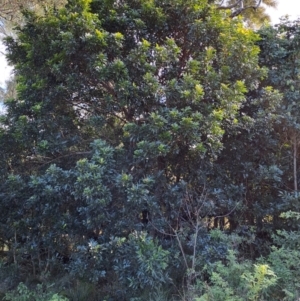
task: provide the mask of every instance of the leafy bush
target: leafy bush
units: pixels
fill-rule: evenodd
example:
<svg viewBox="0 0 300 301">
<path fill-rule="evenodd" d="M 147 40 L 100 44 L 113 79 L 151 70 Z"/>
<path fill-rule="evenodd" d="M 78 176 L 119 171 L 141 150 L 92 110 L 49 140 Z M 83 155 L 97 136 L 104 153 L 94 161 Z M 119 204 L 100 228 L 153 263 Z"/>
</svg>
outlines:
<svg viewBox="0 0 300 301">
<path fill-rule="evenodd" d="M 294 231 L 278 230 L 276 235 L 274 235 L 274 245 L 271 252 L 268 257 L 268 262 L 278 277 L 279 280 L 273 293 L 275 300 L 285 300 L 292 301 L 297 300 L 300 296 L 300 272 L 299 268 L 300 256 L 300 231 L 298 230 Z M 300 214 L 297 212 L 289 211 L 281 214 L 281 217 L 289 222 L 289 226 L 293 224 L 293 228 L 299 229 L 298 221 L 300 218 Z"/>
<path fill-rule="evenodd" d="M 209 278 L 209 282 L 198 284 L 200 289 L 202 287 L 203 292 L 202 296 L 195 299 L 198 301 L 207 301 L 211 300 L 216 301 L 241 301 L 245 300 L 252 301 L 263 300 L 260 298 L 267 296 L 267 289 L 274 286 L 277 282 L 277 278 L 275 274 L 267 264 L 254 264 L 248 261 L 244 261 L 239 263 L 234 253 L 231 250 L 227 258 L 227 263 L 218 262 L 213 268 Z"/>
<path fill-rule="evenodd" d="M 123 285 L 124 289 L 128 294 L 137 293 L 144 291 L 156 289 L 167 283 L 170 283 L 170 279 L 167 270 L 169 259 L 169 251 L 165 250 L 151 237 L 144 233 L 136 233 L 131 234 L 128 240 L 124 240 L 117 251 L 117 255 L 114 260 L 114 270 L 118 277 L 119 282 Z"/>
<path fill-rule="evenodd" d="M 68 299 L 56 293 L 53 293 L 48 287 L 45 291 L 43 286 L 38 284 L 35 290 L 30 290 L 24 283 L 20 283 L 16 289 L 12 291 L 5 294 L 5 296 L 3 300 L 8 301 L 68 301 Z"/>
</svg>

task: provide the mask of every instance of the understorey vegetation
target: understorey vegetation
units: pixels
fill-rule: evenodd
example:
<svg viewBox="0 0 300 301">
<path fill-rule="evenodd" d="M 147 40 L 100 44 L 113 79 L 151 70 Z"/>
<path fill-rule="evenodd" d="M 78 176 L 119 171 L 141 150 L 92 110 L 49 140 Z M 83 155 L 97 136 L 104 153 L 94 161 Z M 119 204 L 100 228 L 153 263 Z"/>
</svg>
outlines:
<svg viewBox="0 0 300 301">
<path fill-rule="evenodd" d="M 262 1 L 160 0 L 69 0 L 66 5 L 45 7 L 43 13 L 30 10 L 23 11 L 23 21 L 14 30 L 14 36 L 5 38 L 8 60 L 14 68 L 14 79 L 9 83 L 4 102 L 5 113 L 0 116 L 0 294 L 4 301 L 111 301 L 164 300 L 207 301 L 278 300 L 297 301 L 300 297 L 300 226 L 299 157 L 300 121 L 299 108 L 300 22 L 284 19 L 276 26 L 265 25 L 256 31 L 248 25 Z M 275 5 L 274 1 L 264 1 L 266 5 Z"/>
</svg>

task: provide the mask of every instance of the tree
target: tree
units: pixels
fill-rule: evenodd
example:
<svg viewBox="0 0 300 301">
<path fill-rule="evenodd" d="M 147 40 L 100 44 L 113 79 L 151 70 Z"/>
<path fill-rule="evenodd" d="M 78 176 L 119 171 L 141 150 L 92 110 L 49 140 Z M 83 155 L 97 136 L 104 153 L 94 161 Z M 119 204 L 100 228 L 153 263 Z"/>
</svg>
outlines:
<svg viewBox="0 0 300 301">
<path fill-rule="evenodd" d="M 241 182 L 235 180 L 228 159 L 229 142 L 250 125 L 262 103 L 272 113 L 278 97 L 277 93 L 268 88 L 256 91 L 267 71 L 258 64 L 258 35 L 244 26 L 240 19 L 230 17 L 229 13 L 204 0 L 169 0 L 165 1 L 131 0 L 120 2 L 104 1 L 70 0 L 65 8 L 48 10 L 43 17 L 27 10 L 24 25 L 17 28 L 16 38 L 7 38 L 8 59 L 15 67 L 18 96 L 6 101 L 7 113 L 2 119 L 0 138 L 3 168 L 8 176 L 1 184 L 1 222 L 4 230 L 2 236 L 15 263 L 26 262 L 34 274 L 55 270 L 54 265 L 64 256 L 71 260 L 67 268 L 70 274 L 96 281 L 103 279 L 121 284 L 114 297 L 119 300 L 126 295 L 134 297 L 139 289 L 151 289 L 170 280 L 168 274 L 183 266 L 195 280 L 204 263 L 224 259 L 226 254 L 226 244 L 220 242 L 209 233 L 209 228 L 214 227 L 213 221 L 233 214 L 239 206 L 245 206 Z M 230 227 L 234 229 L 233 219 L 229 219 Z"/>
<path fill-rule="evenodd" d="M 261 31 L 262 37 L 261 43 L 260 43 L 262 51 L 261 56 L 261 62 L 269 68 L 268 84 L 275 85 L 279 91 L 283 93 L 284 96 L 281 109 L 281 124 L 282 128 L 280 132 L 282 143 L 287 145 L 291 145 L 293 171 L 293 184 L 287 186 L 291 189 L 298 191 L 297 166 L 297 161 L 298 139 L 299 118 L 298 114 L 299 106 L 298 100 L 299 96 L 298 85 L 298 63 L 299 49 L 298 34 L 299 26 L 298 21 L 292 22 L 288 20 L 283 20 L 280 24 L 274 28 L 266 28 Z"/>
<path fill-rule="evenodd" d="M 297 223 L 288 223 L 280 217 L 283 211 L 298 210 L 298 163 L 299 115 L 298 100 L 299 96 L 298 77 L 298 22 L 292 22 L 285 20 L 276 27 L 266 26 L 259 31 L 261 38 L 258 43 L 260 47 L 260 65 L 268 67 L 268 76 L 257 85 L 256 89 L 248 94 L 247 99 L 240 112 L 248 117 L 248 125 L 240 127 L 236 133 L 225 134 L 223 140 L 224 150 L 220 155 L 215 163 L 222 174 L 225 183 L 240 185 L 244 188 L 244 207 L 239 208 L 228 218 L 233 219 L 230 225 L 244 225 L 249 236 L 254 237 L 248 249 L 251 257 L 261 254 L 267 254 L 270 250 L 268 245 L 272 244 L 272 237 L 276 231 L 285 228 L 299 229 Z M 260 98 L 269 88 L 264 92 L 260 89 L 268 87 L 275 87 L 280 94 L 275 97 Z M 252 231 L 248 232 L 250 227 Z"/>
</svg>

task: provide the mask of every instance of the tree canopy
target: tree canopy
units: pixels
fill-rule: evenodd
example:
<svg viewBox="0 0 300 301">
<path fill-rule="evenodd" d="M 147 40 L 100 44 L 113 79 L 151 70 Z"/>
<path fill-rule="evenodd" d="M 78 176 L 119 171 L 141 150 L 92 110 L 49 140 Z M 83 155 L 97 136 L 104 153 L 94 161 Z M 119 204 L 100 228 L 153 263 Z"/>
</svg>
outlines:
<svg viewBox="0 0 300 301">
<path fill-rule="evenodd" d="M 297 174 L 298 124 L 297 108 L 298 82 L 297 56 L 299 24 L 286 22 L 277 27 L 265 27 L 255 33 L 240 17 L 232 18 L 237 4 L 228 10 L 230 4 L 204 0 L 126 0 L 122 1 L 92 0 L 69 0 L 65 7 L 48 9 L 42 15 L 29 10 L 24 12 L 24 24 L 15 28 L 15 36 L 5 39 L 9 61 L 14 67 L 17 92 L 5 101 L 7 113 L 1 116 L 0 139 L 1 148 L 0 237 L 6 263 L 15 265 L 21 275 L 30 273 L 36 277 L 55 277 L 68 272 L 68 277 L 97 285 L 105 300 L 150 300 L 155 289 L 164 290 L 172 284 L 175 288 L 183 284 L 184 300 L 211 300 L 257 300 L 261 297 L 282 300 L 298 294 L 296 282 L 282 289 L 275 278 L 285 271 L 289 278 L 299 279 L 299 275 L 283 260 L 292 252 L 298 259 L 297 244 L 289 244 L 289 238 L 298 237 L 298 178 Z M 238 1 L 239 5 L 259 6 L 252 3 Z"/>
</svg>

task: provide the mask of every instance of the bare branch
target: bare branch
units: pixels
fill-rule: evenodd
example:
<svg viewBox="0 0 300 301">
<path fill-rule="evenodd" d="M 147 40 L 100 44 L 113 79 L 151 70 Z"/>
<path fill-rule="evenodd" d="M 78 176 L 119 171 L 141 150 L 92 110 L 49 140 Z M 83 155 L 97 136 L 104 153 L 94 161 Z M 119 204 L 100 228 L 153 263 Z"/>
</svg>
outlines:
<svg viewBox="0 0 300 301">
<path fill-rule="evenodd" d="M 232 18 L 237 16 L 244 12 L 244 11 L 248 9 L 252 9 L 256 10 L 261 4 L 262 0 L 258 0 L 257 4 L 255 5 L 248 6 L 244 7 L 243 4 L 243 0 L 238 0 L 238 1 L 231 5 L 225 6 L 219 6 L 218 9 L 233 9 L 240 5 L 240 8 L 237 9 L 231 13 L 230 17 Z"/>
<path fill-rule="evenodd" d="M 223 10 L 227 9 L 231 9 L 236 7 L 237 6 L 242 3 L 243 0 L 238 0 L 238 1 L 231 5 L 225 6 L 227 5 L 223 6 L 222 5 L 217 7 L 219 8 L 217 9 L 223 9 Z M 222 2 L 223 4 L 223 1 Z"/>
</svg>

